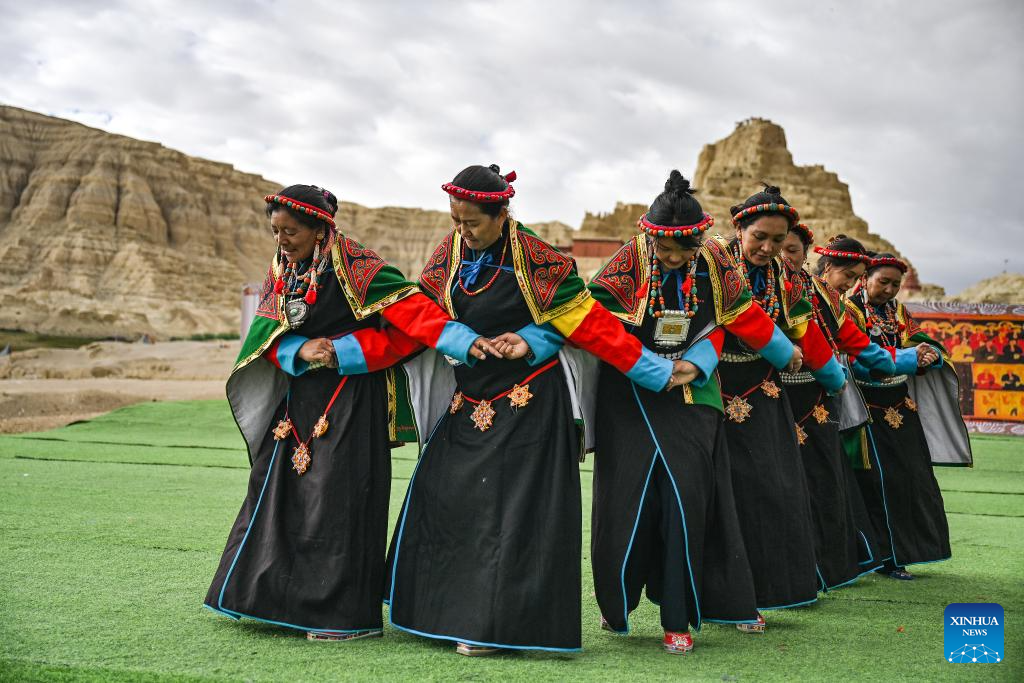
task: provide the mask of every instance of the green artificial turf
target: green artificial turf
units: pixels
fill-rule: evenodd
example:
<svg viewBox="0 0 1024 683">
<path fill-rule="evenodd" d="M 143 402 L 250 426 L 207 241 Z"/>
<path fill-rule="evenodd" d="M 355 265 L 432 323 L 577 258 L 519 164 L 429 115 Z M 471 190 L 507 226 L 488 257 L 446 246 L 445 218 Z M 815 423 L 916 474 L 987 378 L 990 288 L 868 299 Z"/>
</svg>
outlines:
<svg viewBox="0 0 1024 683">
<path fill-rule="evenodd" d="M 948 509 L 954 555 L 952 561 L 914 568 L 920 579 L 909 584 L 875 576 L 824 597 L 813 607 L 769 613 L 766 635 L 742 635 L 731 627 L 708 625 L 696 635 L 696 651 L 682 658 L 661 654 L 658 608 L 646 602 L 632 615 L 633 635 L 620 637 L 600 631 L 586 551 L 583 558 L 584 651 L 579 654 L 522 653 L 475 659 L 456 656 L 451 644 L 420 638 L 387 627 L 384 639 L 343 644 L 307 642 L 300 633 L 250 621 L 234 622 L 200 607 L 247 484 L 245 449 L 223 401 L 142 404 L 47 433 L 0 437 L 0 680 L 37 681 L 288 680 L 631 680 L 1021 680 L 1024 547 L 1024 440 L 975 438 L 976 468 L 937 468 Z M 942 618 L 947 603 L 997 601 L 1006 609 L 1006 661 L 997 665 L 961 665 L 944 662 Z M 415 461 L 415 449 L 394 450 L 393 522 Z M 584 505 L 589 514 L 591 465 L 583 466 Z M 581 513 L 587 535 L 590 515 Z"/>
</svg>

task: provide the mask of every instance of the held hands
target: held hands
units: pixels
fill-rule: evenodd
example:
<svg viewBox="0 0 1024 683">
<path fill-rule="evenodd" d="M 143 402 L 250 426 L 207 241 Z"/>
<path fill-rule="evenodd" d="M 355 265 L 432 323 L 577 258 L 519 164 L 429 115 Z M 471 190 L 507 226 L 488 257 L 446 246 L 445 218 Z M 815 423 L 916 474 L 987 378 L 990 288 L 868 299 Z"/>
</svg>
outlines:
<svg viewBox="0 0 1024 683">
<path fill-rule="evenodd" d="M 333 345 L 330 339 L 324 338 L 314 338 L 304 343 L 298 353 L 299 358 L 309 363 L 317 363 L 332 368 L 337 368 L 338 364 Z"/>
<path fill-rule="evenodd" d="M 803 354 L 801 348 L 795 345 L 793 347 L 793 352 L 790 360 L 785 369 L 787 373 L 794 373 L 798 371 L 803 364 Z"/>
<path fill-rule="evenodd" d="M 516 360 L 527 356 L 531 350 L 528 343 L 518 334 L 511 332 L 507 332 L 491 339 L 490 341 L 495 348 L 499 351 L 500 357 L 510 360 Z"/>
<path fill-rule="evenodd" d="M 691 361 L 677 360 L 673 364 L 673 371 L 664 391 L 669 391 L 678 386 L 682 386 L 690 383 L 699 377 L 700 371 Z"/>
<path fill-rule="evenodd" d="M 927 343 L 921 343 L 916 347 L 917 357 L 917 363 L 918 367 L 927 367 L 938 361 L 939 357 L 938 351 L 934 347 Z"/>
<path fill-rule="evenodd" d="M 479 360 L 486 360 L 489 354 L 496 358 L 501 358 L 505 357 L 493 342 L 495 340 L 489 340 L 480 335 L 473 343 L 469 350 L 470 354 Z"/>
</svg>

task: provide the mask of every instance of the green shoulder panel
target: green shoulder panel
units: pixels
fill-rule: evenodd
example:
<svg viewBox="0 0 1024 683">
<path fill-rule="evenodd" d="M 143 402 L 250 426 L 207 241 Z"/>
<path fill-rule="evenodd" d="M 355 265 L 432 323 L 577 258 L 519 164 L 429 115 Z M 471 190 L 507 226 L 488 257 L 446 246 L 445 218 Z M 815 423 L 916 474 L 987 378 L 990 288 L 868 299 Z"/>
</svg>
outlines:
<svg viewBox="0 0 1024 683">
<path fill-rule="evenodd" d="M 382 259 L 379 255 L 347 237 L 339 234 L 339 239 L 332 246 L 331 251 L 334 270 L 346 298 L 357 320 L 363 319 L 400 300 L 418 292 L 415 284 L 407 280 L 399 270 Z"/>
<path fill-rule="evenodd" d="M 650 244 L 646 235 L 638 234 L 623 245 L 618 251 L 596 274 L 588 286 L 593 297 L 617 317 L 627 323 L 637 326 L 641 325 L 645 314 L 650 277 Z"/>
<path fill-rule="evenodd" d="M 578 274 L 575 262 L 572 258 L 547 243 L 521 223 L 513 221 L 510 228 L 510 237 L 515 273 L 521 290 L 535 323 L 542 324 L 560 316 L 577 307 L 590 297 L 590 292 Z"/>
</svg>

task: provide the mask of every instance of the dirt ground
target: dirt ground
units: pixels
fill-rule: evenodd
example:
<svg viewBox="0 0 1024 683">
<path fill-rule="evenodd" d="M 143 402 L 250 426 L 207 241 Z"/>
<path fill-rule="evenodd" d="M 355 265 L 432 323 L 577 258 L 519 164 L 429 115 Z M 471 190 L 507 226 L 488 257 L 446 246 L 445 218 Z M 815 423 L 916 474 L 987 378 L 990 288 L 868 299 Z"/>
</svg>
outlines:
<svg viewBox="0 0 1024 683">
<path fill-rule="evenodd" d="M 97 342 L 75 349 L 33 349 L 0 357 L 0 433 L 14 433 L 49 429 L 92 417 L 129 404 L 147 401 L 205 399 L 223 398 L 225 382 L 239 348 L 238 342 L 212 341 L 205 342 L 181 341 L 149 344 L 112 342 Z"/>
</svg>

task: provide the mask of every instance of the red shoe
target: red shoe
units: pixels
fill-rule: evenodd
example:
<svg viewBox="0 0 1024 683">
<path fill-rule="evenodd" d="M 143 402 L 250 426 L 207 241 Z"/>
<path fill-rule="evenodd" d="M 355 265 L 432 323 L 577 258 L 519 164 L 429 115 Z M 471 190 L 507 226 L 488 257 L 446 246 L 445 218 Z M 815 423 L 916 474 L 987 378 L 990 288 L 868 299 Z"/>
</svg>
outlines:
<svg viewBox="0 0 1024 683">
<path fill-rule="evenodd" d="M 747 633 L 764 633 L 766 628 L 766 623 L 762 615 L 758 614 L 757 622 L 755 624 L 741 623 L 736 625 L 738 630 Z"/>
<path fill-rule="evenodd" d="M 665 631 L 663 642 L 663 647 L 666 652 L 670 654 L 685 654 L 693 650 L 693 639 L 689 632 L 673 632 Z"/>
</svg>

